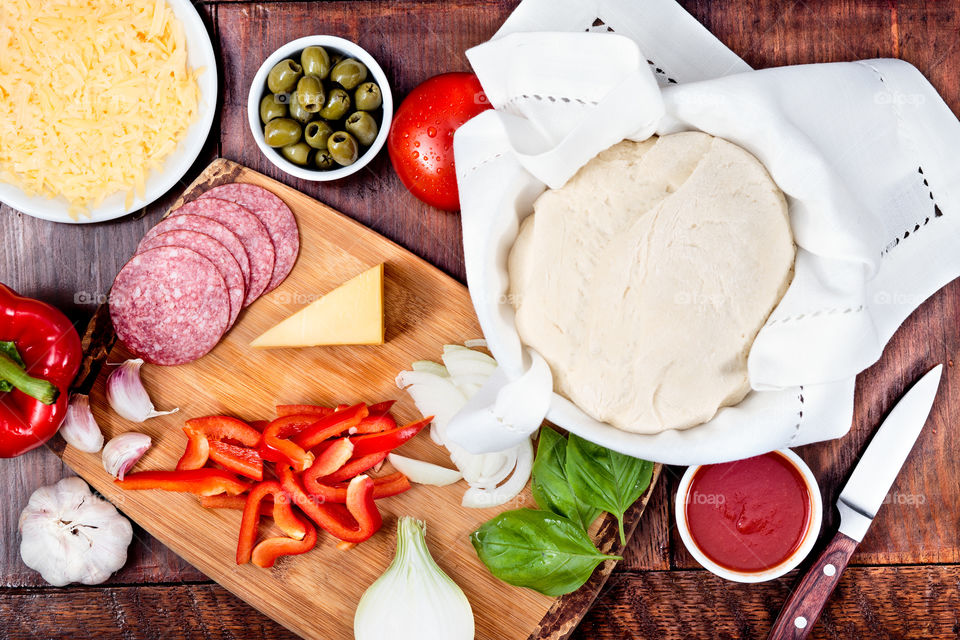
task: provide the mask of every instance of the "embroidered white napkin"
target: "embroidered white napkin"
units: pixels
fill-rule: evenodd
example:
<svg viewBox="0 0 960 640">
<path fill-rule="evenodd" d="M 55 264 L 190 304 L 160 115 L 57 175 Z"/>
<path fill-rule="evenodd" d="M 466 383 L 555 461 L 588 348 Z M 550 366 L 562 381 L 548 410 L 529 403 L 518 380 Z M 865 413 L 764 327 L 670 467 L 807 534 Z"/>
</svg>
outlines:
<svg viewBox="0 0 960 640">
<path fill-rule="evenodd" d="M 544 188 L 560 186 L 598 152 L 621 140 L 695 129 L 727 139 L 757 155 L 787 196 L 798 253 L 793 284 L 756 339 L 748 359 L 752 392 L 738 406 L 725 408 L 705 425 L 653 435 L 625 433 L 590 418 L 543 383 L 543 376 L 526 376 L 522 395 L 549 408 L 546 418 L 578 435 L 634 456 L 675 464 L 721 462 L 843 435 L 850 428 L 855 375 L 877 360 L 893 332 L 921 302 L 960 273 L 960 123 L 921 74 L 907 63 L 891 60 L 797 66 L 753 71 L 672 0 L 524 0 L 491 41 L 466 52 L 495 110 L 476 117 L 458 130 L 455 141 L 468 284 L 489 347 L 503 370 L 499 385 L 520 379 L 536 360 L 520 345 L 507 295 L 506 258 L 521 221 Z M 538 423 L 526 411 L 522 425 L 513 424 L 501 401 L 500 408 L 470 406 L 448 425 L 448 436 L 474 451 L 504 449 L 518 432 L 531 432 Z"/>
</svg>

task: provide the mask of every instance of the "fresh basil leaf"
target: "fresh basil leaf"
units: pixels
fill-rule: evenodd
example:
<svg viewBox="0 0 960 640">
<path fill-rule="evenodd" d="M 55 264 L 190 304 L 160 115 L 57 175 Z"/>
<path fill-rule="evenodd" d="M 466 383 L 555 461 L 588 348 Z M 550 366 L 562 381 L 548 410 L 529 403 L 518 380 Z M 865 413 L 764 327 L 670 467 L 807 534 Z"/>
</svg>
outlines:
<svg viewBox="0 0 960 640">
<path fill-rule="evenodd" d="M 622 454 L 590 442 L 572 434 L 568 438 L 566 454 L 566 470 L 572 488 L 577 497 L 585 503 L 608 512 L 617 517 L 621 542 L 626 543 L 623 521 L 623 515 L 630 506 L 640 498 L 649 485 L 652 475 L 653 463 Z"/>
<path fill-rule="evenodd" d="M 553 597 L 574 591 L 586 582 L 600 563 L 609 559 L 620 560 L 620 556 L 611 556 L 600 553 L 585 532 L 575 523 L 564 517 L 542 510 L 520 509 L 505 512 L 485 523 L 471 535 L 471 541 L 481 560 L 496 577 L 510 584 L 529 588 Z"/>
<path fill-rule="evenodd" d="M 8 356 L 21 367 L 25 369 L 25 364 L 18 351 L 14 342 L 10 341 L 0 341 L 0 352 Z M 5 380 L 0 380 L 0 392 L 8 392 L 13 389 L 13 385 L 9 382 Z"/>
<path fill-rule="evenodd" d="M 535 461 L 532 468 L 532 491 L 534 499 L 540 508 L 568 518 L 586 531 L 602 511 L 577 498 L 570 484 L 565 467 L 567 442 L 564 437 L 551 428 L 545 426 L 541 428 Z"/>
</svg>

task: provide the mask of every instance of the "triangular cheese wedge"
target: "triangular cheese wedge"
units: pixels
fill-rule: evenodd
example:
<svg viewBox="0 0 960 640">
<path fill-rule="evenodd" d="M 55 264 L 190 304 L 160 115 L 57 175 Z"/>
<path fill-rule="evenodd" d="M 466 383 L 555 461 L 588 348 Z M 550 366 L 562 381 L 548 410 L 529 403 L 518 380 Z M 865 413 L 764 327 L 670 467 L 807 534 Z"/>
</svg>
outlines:
<svg viewBox="0 0 960 640">
<path fill-rule="evenodd" d="M 318 346 L 323 345 L 367 345 L 384 343 L 383 299 L 383 263 L 355 277 L 294 314 L 254 340 L 250 346 L 262 348 Z"/>
</svg>

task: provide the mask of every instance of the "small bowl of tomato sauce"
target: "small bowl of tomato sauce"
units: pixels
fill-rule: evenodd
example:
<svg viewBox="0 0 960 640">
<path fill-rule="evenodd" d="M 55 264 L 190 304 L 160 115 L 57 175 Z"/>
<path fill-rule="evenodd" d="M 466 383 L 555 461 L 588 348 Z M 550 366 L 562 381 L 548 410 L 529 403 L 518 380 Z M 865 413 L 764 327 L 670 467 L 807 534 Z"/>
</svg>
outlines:
<svg viewBox="0 0 960 640">
<path fill-rule="evenodd" d="M 785 449 L 733 462 L 689 467 L 681 480 L 676 499 L 676 516 L 679 532 L 687 549 L 702 566 L 718 576 L 732 581 L 750 583 L 762 582 L 782 576 L 797 566 L 811 551 L 819 534 L 822 521 L 822 502 L 817 481 L 805 463 L 792 451 Z"/>
</svg>

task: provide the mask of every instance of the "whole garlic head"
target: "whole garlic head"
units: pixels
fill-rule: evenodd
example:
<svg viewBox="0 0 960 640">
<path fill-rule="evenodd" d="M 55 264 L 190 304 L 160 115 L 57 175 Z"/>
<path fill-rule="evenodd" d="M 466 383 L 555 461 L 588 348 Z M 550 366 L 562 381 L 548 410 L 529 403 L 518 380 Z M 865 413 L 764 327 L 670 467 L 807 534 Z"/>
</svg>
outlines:
<svg viewBox="0 0 960 640">
<path fill-rule="evenodd" d="M 40 488 L 33 493 L 19 520 L 19 530 L 22 538 L 20 549 L 22 559 L 27 566 L 39 572 L 45 581 L 56 587 L 76 582 L 90 585 L 104 582 L 126 562 L 128 546 L 132 540 L 132 525 L 110 502 L 92 494 L 87 484 L 81 478 L 71 477 L 60 481 L 55 485 Z"/>
</svg>

